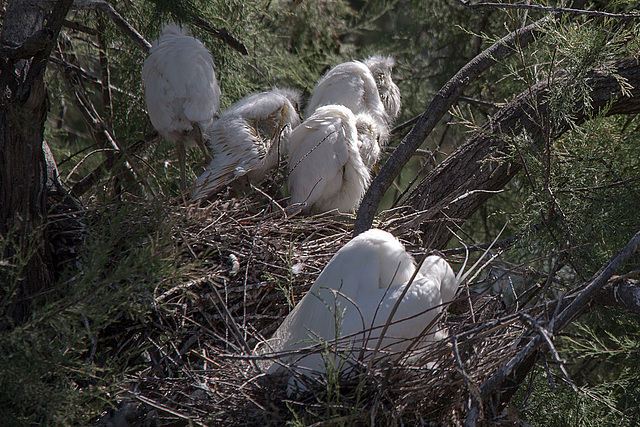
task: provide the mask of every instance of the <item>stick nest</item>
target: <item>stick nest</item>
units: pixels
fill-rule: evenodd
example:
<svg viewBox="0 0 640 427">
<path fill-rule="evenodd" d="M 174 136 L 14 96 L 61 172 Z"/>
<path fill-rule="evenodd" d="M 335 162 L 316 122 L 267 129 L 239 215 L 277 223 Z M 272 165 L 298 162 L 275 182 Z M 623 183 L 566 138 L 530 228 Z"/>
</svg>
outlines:
<svg viewBox="0 0 640 427">
<path fill-rule="evenodd" d="M 479 294 L 470 299 L 465 285 L 441 322 L 450 332 L 448 339 L 435 343 L 413 355 L 410 362 L 404 357 L 314 388 L 300 396 L 286 397 L 287 378 L 264 375 L 250 356 L 256 345 L 272 334 L 292 308 L 308 290 L 329 260 L 352 236 L 353 216 L 332 212 L 314 216 L 287 218 L 279 207 L 259 194 L 250 196 L 216 201 L 206 207 L 186 206 L 168 208 L 176 219 L 173 235 L 180 247 L 180 262 L 190 266 L 193 278 L 157 294 L 151 322 L 133 329 L 129 339 L 120 343 L 120 349 L 140 356 L 131 360 L 130 388 L 123 391 L 121 406 L 104 413 L 99 424 L 107 425 L 122 417 L 135 425 L 283 425 L 289 422 L 370 425 L 460 424 L 479 385 L 516 353 L 521 328 L 494 297 Z M 383 213 L 375 226 L 394 233 L 418 259 L 427 251 L 415 230 L 404 225 L 413 218 L 409 213 L 398 210 Z M 449 261 L 457 271 L 462 260 L 449 257 Z"/>
</svg>

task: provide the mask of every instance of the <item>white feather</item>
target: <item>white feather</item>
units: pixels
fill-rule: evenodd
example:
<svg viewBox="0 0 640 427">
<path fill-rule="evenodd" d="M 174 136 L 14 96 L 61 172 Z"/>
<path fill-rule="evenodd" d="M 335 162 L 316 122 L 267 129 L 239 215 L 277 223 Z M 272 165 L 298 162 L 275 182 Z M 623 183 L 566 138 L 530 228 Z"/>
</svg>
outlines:
<svg viewBox="0 0 640 427">
<path fill-rule="evenodd" d="M 251 180 L 260 181 L 266 176 L 267 172 L 278 164 L 279 156 L 285 149 L 283 143 L 292 129 L 298 125 L 300 121 L 296 108 L 299 101 L 299 93 L 289 89 L 274 89 L 270 91 L 254 94 L 244 98 L 225 111 L 206 131 L 208 138 L 207 145 L 213 158 L 203 174 L 198 177 L 192 197 L 196 199 L 207 197 L 240 176 L 247 175 Z"/>
<path fill-rule="evenodd" d="M 301 209 L 307 213 L 315 206 L 322 211 L 337 209 L 343 212 L 351 212 L 356 209 L 370 182 L 370 168 L 380 154 L 376 123 L 366 114 L 355 116 L 350 109 L 341 105 L 326 105 L 318 108 L 312 116 L 307 119 L 290 134 L 288 141 L 289 167 L 289 176 L 288 185 L 291 196 L 290 205 L 305 204 Z M 362 128 L 362 134 L 358 134 L 358 127 Z"/>
<path fill-rule="evenodd" d="M 443 309 L 441 305 L 453 299 L 459 283 L 447 262 L 438 256 L 429 256 L 422 265 L 413 282 L 409 282 L 416 268 L 412 258 L 397 239 L 383 230 L 372 229 L 354 238 L 337 252 L 321 273 L 307 294 L 286 318 L 267 344 L 258 348 L 257 353 L 263 354 L 268 351 L 287 352 L 304 348 L 322 342 L 332 345 L 331 341 L 341 337 L 341 349 L 331 348 L 329 364 L 339 363 L 341 359 L 362 355 L 366 358 L 371 356 L 374 348 L 379 347 L 379 354 L 404 350 L 433 322 Z M 291 368 L 310 377 L 325 372 L 325 361 L 319 352 L 310 354 L 290 354 L 280 358 L 281 364 L 275 363 L 268 369 L 271 374 L 285 365 L 295 365 Z M 408 290 L 400 302 L 385 335 L 381 337 L 381 332 L 407 285 Z M 423 340 L 435 340 L 437 336 L 432 328 Z"/>
</svg>

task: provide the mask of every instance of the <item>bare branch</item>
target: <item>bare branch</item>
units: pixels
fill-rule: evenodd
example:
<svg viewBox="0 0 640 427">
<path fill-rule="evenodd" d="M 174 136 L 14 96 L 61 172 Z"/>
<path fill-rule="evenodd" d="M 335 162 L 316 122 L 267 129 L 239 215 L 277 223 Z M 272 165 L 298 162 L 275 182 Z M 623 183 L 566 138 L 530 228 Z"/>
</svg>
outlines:
<svg viewBox="0 0 640 427">
<path fill-rule="evenodd" d="M 524 166 L 521 161 L 514 159 L 496 161 L 507 151 L 507 140 L 496 135 L 515 135 L 525 132 L 537 139 L 542 131 L 533 110 L 537 110 L 539 115 L 544 119 L 548 113 L 545 101 L 548 91 L 548 81 L 541 81 L 515 98 L 490 118 L 488 123 L 434 169 L 416 187 L 404 202 L 421 214 L 410 219 L 406 226 L 415 227 L 421 225 L 423 234 L 434 240 L 434 248 L 440 249 L 445 247 L 451 236 L 446 227 L 439 227 L 443 222 L 455 228 L 451 222 L 462 223 L 474 213 L 491 195 L 490 191 L 502 189 Z M 589 119 L 595 111 L 606 108 L 607 115 L 622 114 L 635 114 L 640 112 L 640 68 L 636 57 L 614 60 L 607 65 L 617 70 L 617 78 L 601 71 L 592 71 L 587 77 L 591 83 L 591 111 L 579 100 L 573 108 L 575 123 L 579 124 Z M 623 93 L 619 80 L 620 77 L 633 87 L 627 97 Z M 558 137 L 568 128 L 557 128 L 554 137 Z M 470 193 L 473 189 L 483 191 Z"/>
<path fill-rule="evenodd" d="M 206 31 L 212 34 L 216 37 L 224 42 L 243 55 L 247 55 L 248 51 L 244 43 L 230 34 L 228 30 L 224 28 L 214 26 L 207 21 L 203 19 L 198 16 L 192 16 L 192 19 L 195 24 Z"/>
<path fill-rule="evenodd" d="M 463 5 L 475 9 L 485 8 L 488 9 L 508 9 L 531 10 L 547 12 L 571 14 L 623 19 L 631 19 L 640 18 L 640 14 L 613 13 L 591 10 L 587 10 L 571 8 L 543 6 L 541 5 L 521 4 L 499 3 L 486 2 L 472 3 L 470 1 L 458 0 Z"/>
<path fill-rule="evenodd" d="M 628 280 L 617 280 L 614 282 L 606 285 L 598 295 L 598 298 L 593 301 L 599 305 L 608 306 L 619 306 L 624 308 L 637 315 L 640 315 L 640 285 L 638 281 L 626 279 Z"/>
<path fill-rule="evenodd" d="M 151 44 L 132 26 L 114 9 L 112 5 L 104 1 L 98 0 L 76 0 L 73 4 L 73 9 L 95 10 L 99 10 L 107 15 L 114 23 L 118 27 L 146 54 L 151 49 Z"/>
</svg>

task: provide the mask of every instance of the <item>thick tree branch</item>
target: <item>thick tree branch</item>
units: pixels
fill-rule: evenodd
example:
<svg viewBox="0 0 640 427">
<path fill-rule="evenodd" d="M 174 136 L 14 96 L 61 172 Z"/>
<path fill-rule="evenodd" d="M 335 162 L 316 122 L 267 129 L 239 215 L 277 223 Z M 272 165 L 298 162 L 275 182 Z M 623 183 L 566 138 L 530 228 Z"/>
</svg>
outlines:
<svg viewBox="0 0 640 427">
<path fill-rule="evenodd" d="M 574 291 L 575 297 L 565 300 L 558 300 L 555 305 L 560 304 L 545 330 L 546 338 L 552 338 L 589 308 L 595 298 L 619 268 L 623 265 L 637 252 L 640 245 L 640 230 L 630 240 L 626 246 L 610 259 L 604 265 L 586 284 Z M 538 350 L 545 341 L 543 334 L 537 333 L 529 337 L 528 343 L 498 371 L 481 385 L 481 401 L 475 400 L 470 408 L 465 421 L 465 426 L 475 426 L 481 411 L 481 405 L 490 400 L 494 403 L 506 403 L 534 364 Z M 633 295 L 636 296 L 640 294 L 640 290 L 636 288 Z M 505 390 L 505 384 L 508 380 L 509 383 Z M 523 342 L 526 342 L 527 337 L 523 337 Z"/>
<path fill-rule="evenodd" d="M 452 227 L 465 221 L 491 196 L 502 189 L 522 167 L 522 163 L 514 159 L 507 160 L 508 142 L 504 136 L 518 135 L 525 132 L 534 139 L 541 136 L 542 129 L 536 117 L 541 117 L 543 124 L 548 114 L 546 100 L 549 82 L 541 81 L 518 96 L 494 115 L 484 127 L 429 173 L 405 200 L 405 204 L 420 212 L 405 226 L 412 227 L 422 226 L 423 234 L 429 237 L 434 249 L 444 248 L 452 235 L 443 224 Z M 587 76 L 591 83 L 591 110 L 579 101 L 573 108 L 575 123 L 579 124 L 589 119 L 593 113 L 605 108 L 608 115 L 640 113 L 640 68 L 637 57 L 616 60 L 608 64 L 617 70 L 617 75 L 633 88 L 625 95 L 619 79 L 602 71 L 593 71 Z M 555 137 L 564 133 L 565 129 L 555 129 Z"/>
<path fill-rule="evenodd" d="M 467 64 L 441 88 L 416 124 L 399 145 L 397 150 L 387 161 L 370 186 L 361 203 L 354 226 L 354 234 L 356 235 L 370 228 L 378 206 L 388 188 L 412 156 L 413 151 L 417 150 L 443 116 L 462 94 L 465 88 L 481 74 L 498 62 L 510 56 L 520 48 L 530 44 L 546 25 L 553 21 L 553 16 L 549 16 L 516 31 L 506 36 L 478 55 Z M 585 1 L 574 1 L 574 5 L 579 8 Z"/>
<path fill-rule="evenodd" d="M 618 306 L 626 309 L 635 315 L 640 316 L 640 281 L 627 279 L 625 280 L 617 280 L 605 286 L 598 295 L 594 302 L 599 305 L 606 306 Z"/>
</svg>

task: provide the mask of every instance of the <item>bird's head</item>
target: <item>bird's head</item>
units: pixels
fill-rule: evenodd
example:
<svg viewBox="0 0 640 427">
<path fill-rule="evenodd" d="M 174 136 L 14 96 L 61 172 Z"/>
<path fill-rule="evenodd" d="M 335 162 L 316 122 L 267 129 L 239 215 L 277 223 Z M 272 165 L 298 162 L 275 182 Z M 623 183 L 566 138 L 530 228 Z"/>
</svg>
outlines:
<svg viewBox="0 0 640 427">
<path fill-rule="evenodd" d="M 392 72 L 395 61 L 393 57 L 381 55 L 374 55 L 363 62 L 370 70 L 376 82 L 381 99 L 385 107 L 387 114 L 393 119 L 398 116 L 401 106 L 401 95 L 398 87 L 393 81 L 392 76 Z"/>
</svg>

